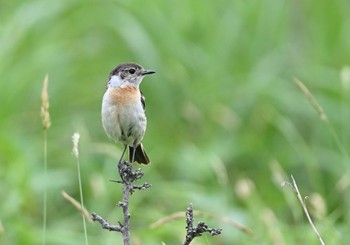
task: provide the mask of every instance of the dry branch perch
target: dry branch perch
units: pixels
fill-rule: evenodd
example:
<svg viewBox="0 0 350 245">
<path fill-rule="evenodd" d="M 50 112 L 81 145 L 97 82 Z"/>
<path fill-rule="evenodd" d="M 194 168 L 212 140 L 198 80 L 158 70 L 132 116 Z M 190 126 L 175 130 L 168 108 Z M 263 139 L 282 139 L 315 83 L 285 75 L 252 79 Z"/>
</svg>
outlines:
<svg viewBox="0 0 350 245">
<path fill-rule="evenodd" d="M 134 171 L 133 170 L 133 165 L 128 163 L 127 161 L 120 161 L 118 164 L 118 170 L 121 180 L 113 181 L 114 182 L 122 184 L 123 197 L 122 201 L 118 201 L 117 205 L 123 209 L 123 216 L 124 218 L 123 223 L 119 222 L 118 221 L 119 225 L 112 225 L 100 216 L 95 213 L 92 213 L 92 220 L 100 223 L 103 229 L 106 229 L 110 231 L 116 231 L 122 233 L 123 237 L 124 245 L 131 245 L 130 236 L 130 218 L 131 216 L 129 208 L 129 199 L 135 190 L 143 190 L 147 189 L 151 187 L 151 185 L 147 183 L 140 185 L 134 185 L 133 182 L 142 178 L 144 174 L 140 168 Z"/>
</svg>

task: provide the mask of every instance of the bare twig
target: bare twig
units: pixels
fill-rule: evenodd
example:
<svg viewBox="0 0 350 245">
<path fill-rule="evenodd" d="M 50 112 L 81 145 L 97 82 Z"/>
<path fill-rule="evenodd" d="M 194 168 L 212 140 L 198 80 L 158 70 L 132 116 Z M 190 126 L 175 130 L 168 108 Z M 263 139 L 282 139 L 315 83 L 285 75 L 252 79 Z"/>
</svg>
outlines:
<svg viewBox="0 0 350 245">
<path fill-rule="evenodd" d="M 122 224 L 116 225 L 112 225 L 107 222 L 108 221 L 104 219 L 100 216 L 95 213 L 92 213 L 92 220 L 100 223 L 103 229 L 108 229 L 106 230 L 113 231 L 122 232 L 123 227 Z"/>
<path fill-rule="evenodd" d="M 135 190 L 143 190 L 147 189 L 151 187 L 151 185 L 147 183 L 140 185 L 135 185 L 132 183 L 142 178 L 144 174 L 140 168 L 134 171 L 133 170 L 133 165 L 128 163 L 127 161 L 120 161 L 118 164 L 118 170 L 121 180 L 112 180 L 113 182 L 122 184 L 123 197 L 122 201 L 118 201 L 117 205 L 123 209 L 123 223 L 119 222 L 118 221 L 119 225 L 112 225 L 110 224 L 100 216 L 95 213 L 92 213 L 92 217 L 93 221 L 97 221 L 101 224 L 102 228 L 106 229 L 110 231 L 114 231 L 121 232 L 123 236 L 124 245 L 130 245 L 130 218 L 131 216 L 129 208 L 129 199 Z"/>
<path fill-rule="evenodd" d="M 313 222 L 310 216 L 304 201 L 300 193 L 297 185 L 295 180 L 294 179 L 293 175 L 291 175 L 291 176 L 293 183 L 293 188 L 297 194 L 297 196 L 303 208 L 305 214 L 311 226 L 320 242 L 323 245 L 325 244 L 323 240 L 318 231 L 313 223 Z"/>
<path fill-rule="evenodd" d="M 143 190 L 147 189 L 151 187 L 151 184 L 150 184 L 146 182 L 144 184 L 140 185 L 133 185 L 133 190 Z"/>
<path fill-rule="evenodd" d="M 198 222 L 197 226 L 193 226 L 194 219 L 193 212 L 193 208 L 192 204 L 189 204 L 186 214 L 186 221 L 187 225 L 186 228 L 187 232 L 185 242 L 184 240 L 183 245 L 189 245 L 193 240 L 196 237 L 202 236 L 203 233 L 207 232 L 211 234 L 213 236 L 221 234 L 222 229 L 212 228 L 208 228 L 208 226 L 202 221 Z"/>
</svg>

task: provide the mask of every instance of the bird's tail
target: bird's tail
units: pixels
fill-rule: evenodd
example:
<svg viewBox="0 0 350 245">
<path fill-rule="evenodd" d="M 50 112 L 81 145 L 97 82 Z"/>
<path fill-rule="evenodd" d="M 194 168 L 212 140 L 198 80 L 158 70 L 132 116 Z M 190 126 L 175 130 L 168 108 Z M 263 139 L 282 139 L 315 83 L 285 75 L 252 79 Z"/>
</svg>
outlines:
<svg viewBox="0 0 350 245">
<path fill-rule="evenodd" d="M 142 143 L 140 143 L 136 148 L 134 161 L 140 163 L 140 164 L 144 164 L 146 165 L 150 164 L 150 161 L 143 147 Z M 133 151 L 134 151 L 134 147 L 130 146 L 129 147 L 129 159 L 130 163 L 132 161 Z"/>
</svg>

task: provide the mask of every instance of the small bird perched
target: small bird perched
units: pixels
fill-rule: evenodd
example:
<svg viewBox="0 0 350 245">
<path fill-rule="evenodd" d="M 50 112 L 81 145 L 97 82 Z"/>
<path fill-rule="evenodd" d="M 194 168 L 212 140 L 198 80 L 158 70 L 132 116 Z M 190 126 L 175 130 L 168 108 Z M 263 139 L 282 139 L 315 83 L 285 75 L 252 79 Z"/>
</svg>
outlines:
<svg viewBox="0 0 350 245">
<path fill-rule="evenodd" d="M 132 164 L 135 161 L 139 163 L 147 164 L 151 163 L 141 143 L 145 133 L 147 122 L 145 114 L 145 98 L 139 88 L 139 86 L 145 75 L 152 74 L 156 72 L 151 70 L 146 70 L 141 66 L 135 63 L 123 63 L 114 68 L 110 74 L 107 84 L 107 89 L 103 97 L 102 106 L 102 121 L 103 127 L 108 137 L 125 145 L 119 162 L 122 162 L 127 147 L 129 147 L 129 160 Z"/>
</svg>

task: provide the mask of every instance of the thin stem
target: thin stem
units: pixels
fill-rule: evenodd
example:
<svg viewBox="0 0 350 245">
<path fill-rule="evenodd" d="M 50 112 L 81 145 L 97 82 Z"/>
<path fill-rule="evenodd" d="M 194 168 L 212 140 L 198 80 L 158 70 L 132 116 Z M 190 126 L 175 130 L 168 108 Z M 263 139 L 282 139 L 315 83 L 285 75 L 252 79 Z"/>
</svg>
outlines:
<svg viewBox="0 0 350 245">
<path fill-rule="evenodd" d="M 44 129 L 44 136 L 43 134 L 44 140 L 44 148 L 43 152 L 44 164 L 44 184 L 43 203 L 43 227 L 42 244 L 45 245 L 46 243 L 46 236 L 47 218 L 47 164 L 47 129 Z"/>
<path fill-rule="evenodd" d="M 78 157 L 77 160 L 77 164 L 78 178 L 79 186 L 80 198 L 82 209 L 84 209 L 83 195 L 82 190 L 81 176 L 80 171 L 80 161 Z M 82 214 L 83 224 L 85 240 L 85 244 L 88 245 L 87 229 L 86 226 L 86 220 L 84 215 L 82 211 Z"/>
<path fill-rule="evenodd" d="M 325 244 L 323 240 L 318 231 L 313 223 L 313 222 L 310 216 L 306 206 L 300 193 L 297 185 L 294 179 L 293 175 L 291 175 L 291 177 L 293 181 L 293 186 L 297 194 L 297 196 L 303 208 L 305 214 L 311 226 L 319 240 L 322 245 L 324 245 Z"/>
<path fill-rule="evenodd" d="M 84 207 L 83 196 L 81 178 L 80 164 L 79 151 L 79 144 L 80 134 L 76 132 L 75 132 L 72 137 L 73 147 L 72 152 L 76 159 L 77 164 L 78 180 L 80 196 L 81 207 L 81 211 L 83 222 L 84 232 L 85 240 L 85 244 L 88 245 L 87 231 L 86 228 L 86 222 L 84 214 Z"/>
</svg>

